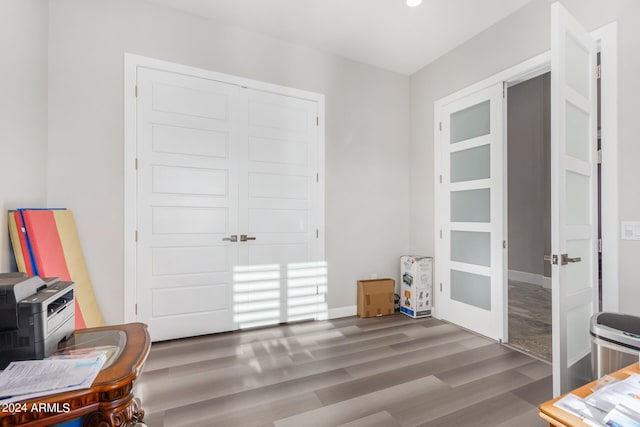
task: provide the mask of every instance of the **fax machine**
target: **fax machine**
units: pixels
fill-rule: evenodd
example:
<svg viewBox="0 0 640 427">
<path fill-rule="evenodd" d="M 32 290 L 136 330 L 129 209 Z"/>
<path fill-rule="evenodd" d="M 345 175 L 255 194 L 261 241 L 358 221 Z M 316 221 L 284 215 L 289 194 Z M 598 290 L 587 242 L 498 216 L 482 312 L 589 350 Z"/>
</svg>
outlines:
<svg viewBox="0 0 640 427">
<path fill-rule="evenodd" d="M 29 277 L 22 273 L 5 273 L 0 275 L 0 369 L 4 369 L 11 361 L 35 359 L 41 359 L 49 356 L 57 349 L 57 345 L 71 336 L 74 331 L 75 317 L 74 283 L 62 281 L 58 278 L 41 278 L 37 276 Z"/>
</svg>

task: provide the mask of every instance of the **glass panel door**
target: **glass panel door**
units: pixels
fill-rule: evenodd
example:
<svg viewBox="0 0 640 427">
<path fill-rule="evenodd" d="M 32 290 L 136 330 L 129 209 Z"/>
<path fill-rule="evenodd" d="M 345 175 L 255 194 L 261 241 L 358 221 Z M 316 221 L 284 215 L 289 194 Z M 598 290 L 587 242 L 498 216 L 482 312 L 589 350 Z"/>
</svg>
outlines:
<svg viewBox="0 0 640 427">
<path fill-rule="evenodd" d="M 597 287 L 596 135 L 596 54 L 595 43 L 590 36 L 568 12 L 557 2 L 552 7 L 551 112 L 552 200 L 552 251 L 557 257 L 557 263 L 552 265 L 553 355 L 553 368 L 554 396 L 564 393 L 591 380 L 589 322 L 595 307 Z"/>
<path fill-rule="evenodd" d="M 503 83 L 494 86 L 448 104 L 442 108 L 442 127 L 440 140 L 442 172 L 438 194 L 442 209 L 442 217 L 438 220 L 442 252 L 437 258 L 436 280 L 441 284 L 437 302 L 439 317 L 500 341 L 505 337 L 504 310 L 504 255 L 503 245 L 504 231 L 503 158 L 504 144 L 503 140 L 504 114 Z"/>
</svg>

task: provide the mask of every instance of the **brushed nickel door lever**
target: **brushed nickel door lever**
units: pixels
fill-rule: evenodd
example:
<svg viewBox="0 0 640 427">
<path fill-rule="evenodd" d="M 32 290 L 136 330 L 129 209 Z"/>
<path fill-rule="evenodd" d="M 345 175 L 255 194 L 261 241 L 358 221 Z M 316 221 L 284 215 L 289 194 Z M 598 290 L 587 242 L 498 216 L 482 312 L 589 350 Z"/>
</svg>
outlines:
<svg viewBox="0 0 640 427">
<path fill-rule="evenodd" d="M 569 263 L 574 263 L 581 262 L 581 257 L 575 257 L 571 258 L 567 255 L 569 254 L 561 254 L 561 261 L 562 265 L 566 265 Z"/>
</svg>

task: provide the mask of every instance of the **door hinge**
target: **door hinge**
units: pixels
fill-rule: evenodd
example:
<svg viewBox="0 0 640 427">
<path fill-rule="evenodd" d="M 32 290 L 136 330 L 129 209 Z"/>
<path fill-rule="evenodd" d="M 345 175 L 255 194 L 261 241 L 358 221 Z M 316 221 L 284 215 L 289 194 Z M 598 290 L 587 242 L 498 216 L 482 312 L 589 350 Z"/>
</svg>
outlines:
<svg viewBox="0 0 640 427">
<path fill-rule="evenodd" d="M 439 175 L 439 183 L 442 184 L 442 175 Z"/>
<path fill-rule="evenodd" d="M 135 240 L 137 243 L 138 239 L 138 232 L 136 229 L 135 234 Z"/>
<path fill-rule="evenodd" d="M 443 237 L 443 233 L 441 229 L 439 233 L 440 239 L 444 238 Z"/>
<path fill-rule="evenodd" d="M 600 237 L 598 240 L 598 252 L 601 253 L 603 252 L 602 247 L 603 243 L 602 245 L 602 240 Z"/>
<path fill-rule="evenodd" d="M 319 116 L 316 117 L 317 121 L 316 119 L 316 125 L 319 126 Z"/>
<path fill-rule="evenodd" d="M 442 122 L 439 122 L 439 131 L 442 131 Z"/>
<path fill-rule="evenodd" d="M 316 229 L 316 238 L 319 238 L 319 229 Z"/>
<path fill-rule="evenodd" d="M 505 250 L 507 246 L 506 241 L 507 240 L 503 240 L 502 245 L 502 246 Z"/>
<path fill-rule="evenodd" d="M 597 65 L 596 70 L 596 77 L 597 79 L 601 79 L 601 65 Z"/>
<path fill-rule="evenodd" d="M 319 173 L 316 173 L 316 182 L 319 183 Z"/>
<path fill-rule="evenodd" d="M 135 313 L 137 316 L 138 312 L 138 306 L 136 302 L 135 307 Z"/>
<path fill-rule="evenodd" d="M 134 161 L 134 166 L 137 171 L 138 169 L 138 161 L 137 157 Z"/>
<path fill-rule="evenodd" d="M 442 292 L 443 287 L 441 282 L 440 284 L 440 292 Z"/>
<path fill-rule="evenodd" d="M 598 164 L 602 164 L 602 151 L 601 149 L 597 151 L 597 162 Z"/>
<path fill-rule="evenodd" d="M 136 98 L 138 97 L 138 87 L 139 86 L 135 85 L 134 93 Z"/>
<path fill-rule="evenodd" d="M 600 139 L 598 140 L 602 139 L 602 132 L 601 128 L 598 128 L 597 131 L 597 139 Z"/>
</svg>

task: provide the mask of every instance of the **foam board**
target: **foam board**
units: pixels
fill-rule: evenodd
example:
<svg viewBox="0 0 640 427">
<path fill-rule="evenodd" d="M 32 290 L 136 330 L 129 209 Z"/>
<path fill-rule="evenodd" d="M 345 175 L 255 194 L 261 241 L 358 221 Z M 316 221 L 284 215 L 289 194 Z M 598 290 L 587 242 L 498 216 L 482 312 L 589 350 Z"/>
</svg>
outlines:
<svg viewBox="0 0 640 427">
<path fill-rule="evenodd" d="M 58 277 L 62 280 L 67 281 L 73 281 L 67 267 L 63 249 L 54 215 L 54 211 L 50 210 L 26 210 L 21 210 L 34 258 L 38 273 L 42 277 Z M 76 283 L 75 314 L 75 323 L 76 329 L 84 329 L 86 326 L 81 309 L 79 305 L 79 298 Z"/>
<path fill-rule="evenodd" d="M 25 260 L 23 251 L 21 238 L 22 230 L 18 230 L 18 226 L 16 222 L 16 211 L 8 211 L 8 223 L 10 238 L 16 262 L 18 269 L 18 271 L 29 274 Z M 31 267 L 29 264 L 29 271 Z"/>
<path fill-rule="evenodd" d="M 87 327 L 105 326 L 105 322 L 95 295 L 88 271 L 75 224 L 72 212 L 69 210 L 54 210 L 53 214 L 57 228 L 67 267 L 71 280 L 75 282 L 75 287 L 77 294 L 77 299 Z"/>
</svg>

